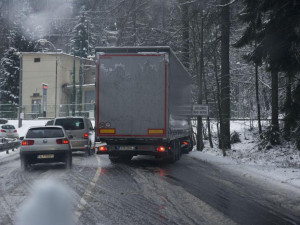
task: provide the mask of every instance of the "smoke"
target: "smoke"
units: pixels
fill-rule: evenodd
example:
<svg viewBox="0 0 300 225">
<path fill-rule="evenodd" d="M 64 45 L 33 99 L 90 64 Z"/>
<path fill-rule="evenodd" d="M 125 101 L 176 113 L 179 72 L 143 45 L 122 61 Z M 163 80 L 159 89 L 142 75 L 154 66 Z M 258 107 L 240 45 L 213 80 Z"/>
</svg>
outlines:
<svg viewBox="0 0 300 225">
<path fill-rule="evenodd" d="M 24 31 L 24 35 L 32 40 L 35 40 L 43 38 L 55 31 L 56 27 L 70 19 L 72 12 L 72 1 L 62 0 L 38 0 L 40 1 L 32 0 L 28 0 L 26 5 L 23 0 L 18 0 L 14 2 L 13 10 L 17 13 L 15 14 L 18 15 L 18 12 L 21 12 L 21 16 L 11 17 L 10 20 L 20 20 Z"/>
<path fill-rule="evenodd" d="M 18 218 L 18 225 L 74 225 L 73 221 L 71 192 L 68 188 L 61 184 L 57 182 L 49 180 L 44 180 L 36 184 L 31 195 L 21 208 Z"/>
</svg>

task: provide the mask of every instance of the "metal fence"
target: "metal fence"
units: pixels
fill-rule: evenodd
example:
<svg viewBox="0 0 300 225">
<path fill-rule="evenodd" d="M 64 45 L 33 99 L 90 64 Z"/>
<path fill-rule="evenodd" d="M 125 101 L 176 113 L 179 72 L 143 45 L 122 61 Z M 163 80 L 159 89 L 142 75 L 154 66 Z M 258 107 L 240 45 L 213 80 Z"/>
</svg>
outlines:
<svg viewBox="0 0 300 225">
<path fill-rule="evenodd" d="M 88 104 L 60 104 L 55 107 L 55 105 L 46 105 L 45 107 L 40 104 L 24 105 L 22 107 L 22 113 L 20 114 L 21 118 L 27 120 L 34 119 L 53 118 L 57 117 L 74 116 L 84 116 L 90 118 L 94 118 L 95 112 L 94 114 L 95 104 L 90 103 Z M 0 118 L 15 119 L 19 118 L 19 105 L 4 104 L 0 104 Z"/>
<path fill-rule="evenodd" d="M 0 118 L 3 118 L 14 119 L 18 118 L 18 107 L 17 105 L 9 104 L 0 104 Z"/>
</svg>

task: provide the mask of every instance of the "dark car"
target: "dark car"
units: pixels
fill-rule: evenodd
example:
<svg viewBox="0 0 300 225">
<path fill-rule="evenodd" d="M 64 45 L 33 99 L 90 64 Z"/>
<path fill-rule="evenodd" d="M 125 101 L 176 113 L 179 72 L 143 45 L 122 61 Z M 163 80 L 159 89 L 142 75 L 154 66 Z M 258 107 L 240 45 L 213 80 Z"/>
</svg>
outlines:
<svg viewBox="0 0 300 225">
<path fill-rule="evenodd" d="M 4 119 L 0 119 L 0 124 L 4 124 L 8 123 L 8 120 Z"/>
<path fill-rule="evenodd" d="M 54 124 L 54 120 L 50 120 L 46 122 L 45 126 L 50 126 Z"/>
</svg>

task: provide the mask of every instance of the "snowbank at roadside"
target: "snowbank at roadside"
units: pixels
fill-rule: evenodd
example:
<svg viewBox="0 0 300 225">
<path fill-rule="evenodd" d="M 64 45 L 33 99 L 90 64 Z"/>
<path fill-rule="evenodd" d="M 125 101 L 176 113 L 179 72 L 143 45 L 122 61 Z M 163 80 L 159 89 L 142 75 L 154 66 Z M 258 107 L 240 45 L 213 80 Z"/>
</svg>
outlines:
<svg viewBox="0 0 300 225">
<path fill-rule="evenodd" d="M 10 120 L 9 119 L 8 124 L 14 125 L 17 130 L 18 133 L 20 137 L 24 136 L 26 133 L 29 127 L 36 126 L 44 126 L 48 120 L 23 120 L 22 123 L 22 127 L 20 128 L 18 128 L 18 120 Z M 0 152 L 0 157 L 1 159 L 12 156 L 13 155 L 18 153 L 19 151 L 17 148 L 15 151 L 9 150 L 9 154 L 6 154 L 6 151 Z"/>
<path fill-rule="evenodd" d="M 294 146 L 289 143 L 266 150 L 267 149 L 262 150 L 258 148 L 258 133 L 256 128 L 250 130 L 250 125 L 248 121 L 235 121 L 231 123 L 231 132 L 235 131 L 239 133 L 241 143 L 232 144 L 232 149 L 227 151 L 227 156 L 223 158 L 221 150 L 217 148 L 217 138 L 214 134 L 214 149 L 209 147 L 209 143 L 205 140 L 205 147 L 202 152 L 196 151 L 191 152 L 188 156 L 206 161 L 220 167 L 226 168 L 232 170 L 237 171 L 246 176 L 258 177 L 274 181 L 280 184 L 286 184 L 290 186 L 298 188 L 300 193 L 300 152 Z M 216 127 L 212 126 L 213 133 L 216 133 Z"/>
</svg>

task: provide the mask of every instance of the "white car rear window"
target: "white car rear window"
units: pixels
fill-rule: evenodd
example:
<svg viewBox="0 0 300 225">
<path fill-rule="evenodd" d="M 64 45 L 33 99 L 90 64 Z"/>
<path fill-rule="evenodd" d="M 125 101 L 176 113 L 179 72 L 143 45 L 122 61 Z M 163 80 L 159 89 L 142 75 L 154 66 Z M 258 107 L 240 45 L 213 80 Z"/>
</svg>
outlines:
<svg viewBox="0 0 300 225">
<path fill-rule="evenodd" d="M 27 138 L 51 138 L 64 137 L 64 133 L 63 133 L 62 129 L 58 128 L 31 128 L 33 129 L 29 129 L 27 134 L 26 137 Z"/>
</svg>

